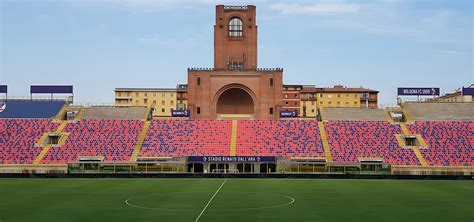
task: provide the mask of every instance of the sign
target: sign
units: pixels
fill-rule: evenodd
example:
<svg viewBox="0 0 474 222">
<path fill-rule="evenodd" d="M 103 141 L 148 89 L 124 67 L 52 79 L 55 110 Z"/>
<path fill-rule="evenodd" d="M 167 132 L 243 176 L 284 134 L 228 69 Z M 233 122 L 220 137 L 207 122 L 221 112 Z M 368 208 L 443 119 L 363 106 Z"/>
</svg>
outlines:
<svg viewBox="0 0 474 222">
<path fill-rule="evenodd" d="M 7 93 L 7 87 L 8 89 L 7 85 L 0 85 L 0 93 Z"/>
<path fill-rule="evenodd" d="M 298 116 L 298 112 L 296 111 L 280 111 L 280 117 L 283 118 L 297 118 Z"/>
<path fill-rule="evenodd" d="M 0 113 L 2 113 L 6 108 L 6 103 L 4 102 L 0 102 Z"/>
<path fill-rule="evenodd" d="M 433 88 L 398 88 L 398 94 L 396 95 L 411 96 L 439 96 L 440 94 L 440 88 L 436 88 L 432 87 Z"/>
<path fill-rule="evenodd" d="M 189 156 L 188 158 L 188 162 L 210 162 L 215 163 L 219 162 L 219 163 L 223 162 L 228 163 L 228 162 L 243 163 L 267 162 L 275 162 L 276 158 L 272 156 Z"/>
<path fill-rule="evenodd" d="M 72 94 L 73 92 L 73 86 L 63 85 L 54 86 L 48 85 L 36 86 L 32 85 L 31 87 L 30 85 L 30 93 L 55 93 Z"/>
<path fill-rule="evenodd" d="M 463 86 L 462 90 L 462 94 L 463 96 L 468 95 L 474 96 L 474 88 L 464 88 Z"/>
<path fill-rule="evenodd" d="M 172 117 L 189 117 L 190 113 L 190 110 L 172 110 L 171 113 Z"/>
</svg>

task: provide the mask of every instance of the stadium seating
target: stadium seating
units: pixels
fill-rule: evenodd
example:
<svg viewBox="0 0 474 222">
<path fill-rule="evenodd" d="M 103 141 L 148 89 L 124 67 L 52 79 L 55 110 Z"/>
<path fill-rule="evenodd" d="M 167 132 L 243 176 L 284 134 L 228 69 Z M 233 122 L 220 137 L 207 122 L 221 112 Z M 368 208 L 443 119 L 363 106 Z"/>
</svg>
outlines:
<svg viewBox="0 0 474 222">
<path fill-rule="evenodd" d="M 43 148 L 41 147 L 35 147 L 35 144 L 45 132 L 54 131 L 58 127 L 59 123 L 54 123 L 49 119 L 0 119 L 0 164 L 31 164 L 36 158 Z"/>
<path fill-rule="evenodd" d="M 317 122 L 312 120 L 301 121 L 299 120 L 285 120 L 271 121 L 259 120 L 247 120 L 238 122 L 238 129 L 236 154 L 239 156 L 272 156 L 295 157 L 320 157 L 324 158 L 324 152 Z"/>
<path fill-rule="evenodd" d="M 434 166 L 472 166 L 473 162 L 474 128 L 474 122 L 461 122 L 439 121 L 416 121 L 415 123 L 406 125 L 412 133 L 421 134 L 430 149 L 420 149 L 420 151 L 429 165 Z"/>
<path fill-rule="evenodd" d="M 403 134 L 399 125 L 389 123 L 385 121 L 330 121 L 325 124 L 325 129 L 331 149 L 331 153 L 335 162 L 359 162 L 359 158 L 373 157 L 376 158 L 383 158 L 385 162 L 395 165 L 420 165 L 420 164 L 413 150 L 401 148 L 396 139 L 396 134 Z"/>
<path fill-rule="evenodd" d="M 50 118 L 56 115 L 60 111 L 62 107 L 65 103 L 64 101 L 53 101 L 31 100 L 5 100 L 6 106 L 4 112 L 0 112 L 0 118 Z"/>
<path fill-rule="evenodd" d="M 402 108 L 406 111 L 406 113 L 411 120 L 418 121 L 474 121 L 474 103 L 469 103 L 405 103 L 401 104 Z"/>
<path fill-rule="evenodd" d="M 146 119 L 148 109 L 144 107 L 89 107 L 84 109 L 84 113 L 82 117 L 84 119 L 126 119 L 135 120 Z"/>
<path fill-rule="evenodd" d="M 140 152 L 139 157 L 153 157 L 174 156 L 172 157 L 187 156 L 217 155 L 228 156 L 229 152 L 231 131 L 231 121 L 219 120 L 197 120 L 193 121 L 185 120 L 152 120 L 148 133 L 144 141 Z"/>
<path fill-rule="evenodd" d="M 388 117 L 384 110 L 380 109 L 357 108 L 325 108 L 321 110 L 322 120 L 338 120 L 355 121 L 359 120 L 374 121 L 385 121 Z"/>
<path fill-rule="evenodd" d="M 45 164 L 56 164 L 74 162 L 81 156 L 103 156 L 105 162 L 121 162 L 128 161 L 133 151 L 134 146 L 137 141 L 140 132 L 145 122 L 138 120 L 82 120 L 75 123 L 69 123 L 63 131 L 71 133 L 70 134 L 64 145 L 60 147 L 53 147 L 47 152 L 42 161 Z"/>
</svg>

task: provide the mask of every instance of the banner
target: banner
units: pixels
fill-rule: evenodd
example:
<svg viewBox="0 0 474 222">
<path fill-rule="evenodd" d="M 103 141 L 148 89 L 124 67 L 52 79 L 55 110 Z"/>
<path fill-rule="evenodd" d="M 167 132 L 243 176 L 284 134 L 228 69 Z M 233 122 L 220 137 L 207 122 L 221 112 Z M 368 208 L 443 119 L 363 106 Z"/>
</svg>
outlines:
<svg viewBox="0 0 474 222">
<path fill-rule="evenodd" d="M 32 85 L 30 88 L 30 93 L 57 93 L 72 94 L 73 92 L 73 86 L 71 85 L 63 85 L 53 86 L 49 85 L 36 86 Z"/>
<path fill-rule="evenodd" d="M 6 108 L 6 103 L 1 101 L 0 102 L 0 113 L 2 113 Z"/>
<path fill-rule="evenodd" d="M 190 113 L 190 110 L 172 110 L 171 113 L 172 117 L 189 117 Z"/>
<path fill-rule="evenodd" d="M 280 111 L 280 117 L 283 118 L 297 118 L 298 116 L 298 112 L 296 111 Z"/>
<path fill-rule="evenodd" d="M 439 96 L 440 94 L 440 88 L 437 88 L 433 87 L 431 88 L 398 88 L 398 92 L 397 95 L 410 96 Z"/>
<path fill-rule="evenodd" d="M 463 96 L 468 95 L 474 96 L 474 88 L 464 88 L 463 86 L 462 90 L 462 94 Z"/>
<path fill-rule="evenodd" d="M 210 162 L 217 163 L 224 162 L 229 163 L 227 162 L 244 163 L 267 162 L 275 162 L 276 158 L 272 156 L 189 156 L 188 158 L 188 162 Z"/>
<path fill-rule="evenodd" d="M 7 85 L 0 85 L 0 93 L 7 93 L 7 87 L 8 89 Z"/>
</svg>

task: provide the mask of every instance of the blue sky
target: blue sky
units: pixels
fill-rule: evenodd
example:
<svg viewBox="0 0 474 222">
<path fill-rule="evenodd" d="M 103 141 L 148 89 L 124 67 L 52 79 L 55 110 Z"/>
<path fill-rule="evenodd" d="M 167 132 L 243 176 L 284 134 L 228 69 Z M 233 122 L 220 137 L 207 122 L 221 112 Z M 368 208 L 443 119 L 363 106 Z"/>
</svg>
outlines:
<svg viewBox="0 0 474 222">
<path fill-rule="evenodd" d="M 259 67 L 284 67 L 284 84 L 311 84 L 324 87 L 339 84 L 355 87 L 362 86 L 380 90 L 380 104 L 395 104 L 396 88 L 400 86 L 441 87 L 442 94 L 474 82 L 473 59 L 473 3 L 469 0 L 405 0 L 355 1 L 262 1 L 163 0 L 0 0 L 1 14 L 0 19 L 0 83 L 9 85 L 9 95 L 16 96 L 28 95 L 30 84 L 72 84 L 75 88 L 76 101 L 113 103 L 113 90 L 117 87 L 174 87 L 179 83 L 186 83 L 187 67 L 213 67 L 213 27 L 216 4 L 237 5 L 255 4 L 257 8 L 257 21 L 259 28 Z"/>
</svg>

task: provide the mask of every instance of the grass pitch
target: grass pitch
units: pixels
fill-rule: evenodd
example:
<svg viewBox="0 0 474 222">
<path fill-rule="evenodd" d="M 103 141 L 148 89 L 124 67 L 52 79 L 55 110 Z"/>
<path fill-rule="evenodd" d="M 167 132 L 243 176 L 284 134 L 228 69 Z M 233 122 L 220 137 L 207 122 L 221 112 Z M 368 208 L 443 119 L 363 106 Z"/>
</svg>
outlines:
<svg viewBox="0 0 474 222">
<path fill-rule="evenodd" d="M 244 221 L 414 221 L 461 221 L 472 222 L 474 218 L 474 181 L 435 181 L 425 180 L 421 181 L 395 180 L 319 180 L 255 179 L 183 179 L 0 179 L 0 222 L 29 221 L 121 221 L 127 222 L 144 221 L 209 221 L 223 222 Z"/>
</svg>

